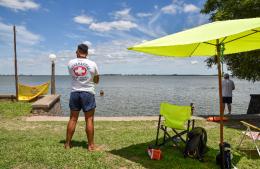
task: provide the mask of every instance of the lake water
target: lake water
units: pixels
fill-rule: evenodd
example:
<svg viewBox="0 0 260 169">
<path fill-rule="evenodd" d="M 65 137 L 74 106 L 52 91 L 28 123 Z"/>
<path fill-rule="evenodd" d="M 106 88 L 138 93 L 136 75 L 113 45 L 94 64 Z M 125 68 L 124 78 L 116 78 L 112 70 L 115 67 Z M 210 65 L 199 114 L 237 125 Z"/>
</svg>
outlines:
<svg viewBox="0 0 260 169">
<path fill-rule="evenodd" d="M 123 76 L 107 75 L 105 76 L 101 76 L 100 83 L 96 88 L 97 93 L 96 98 L 97 105 L 96 114 L 98 116 L 125 116 L 148 115 L 158 115 L 160 103 L 164 101 L 181 105 L 189 105 L 192 101 L 195 105 L 195 113 L 207 115 L 214 114 L 218 114 L 219 110 L 218 95 L 218 81 L 217 76 Z M 232 112 L 235 114 L 245 114 L 247 110 L 250 99 L 250 94 L 260 93 L 260 82 L 253 83 L 243 80 L 233 79 L 237 88 L 233 93 L 233 97 Z M 70 85 L 71 85 L 69 76 L 56 76 L 56 92 L 61 95 L 63 115 L 67 116 L 69 114 L 68 101 L 69 103 Z M 14 76 L 0 76 L 0 94 L 15 94 Z M 50 76 L 20 76 L 19 79 L 21 83 L 36 85 L 50 80 Z M 98 95 L 100 90 L 103 90 L 105 94 L 102 98 Z"/>
</svg>

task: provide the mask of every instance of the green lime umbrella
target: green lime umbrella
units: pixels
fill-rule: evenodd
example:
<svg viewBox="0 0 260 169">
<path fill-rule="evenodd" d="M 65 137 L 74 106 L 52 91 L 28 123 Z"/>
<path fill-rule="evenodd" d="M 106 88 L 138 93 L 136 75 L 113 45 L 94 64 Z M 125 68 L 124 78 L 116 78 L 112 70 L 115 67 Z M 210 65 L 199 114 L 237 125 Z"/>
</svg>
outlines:
<svg viewBox="0 0 260 169">
<path fill-rule="evenodd" d="M 260 49 L 260 18 L 251 18 L 249 19 L 243 19 L 222 21 L 218 21 L 200 26 L 180 32 L 160 38 L 142 43 L 129 48 L 127 49 L 161 56 L 178 57 L 203 56 L 211 56 L 216 55 L 218 64 L 218 75 L 219 91 L 220 121 L 220 142 L 223 146 L 223 115 L 224 113 L 222 101 L 222 91 L 221 72 L 220 55 L 224 53 L 225 54 L 229 54 L 242 52 Z"/>
</svg>

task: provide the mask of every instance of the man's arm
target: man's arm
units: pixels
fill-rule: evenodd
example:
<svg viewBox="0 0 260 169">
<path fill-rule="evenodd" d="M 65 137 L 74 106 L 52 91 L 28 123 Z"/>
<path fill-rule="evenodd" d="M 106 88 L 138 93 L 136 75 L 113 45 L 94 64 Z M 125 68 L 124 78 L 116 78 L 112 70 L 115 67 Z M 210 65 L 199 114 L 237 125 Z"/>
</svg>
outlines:
<svg viewBox="0 0 260 169">
<path fill-rule="evenodd" d="M 99 82 L 99 71 L 97 66 L 95 62 L 95 74 L 93 80 L 94 83 L 98 84 Z"/>
<path fill-rule="evenodd" d="M 232 83 L 233 85 L 232 90 L 236 89 L 235 88 L 235 86 L 233 80 Z"/>
<path fill-rule="evenodd" d="M 93 82 L 97 84 L 99 83 L 99 75 L 95 75 L 93 79 Z"/>
</svg>

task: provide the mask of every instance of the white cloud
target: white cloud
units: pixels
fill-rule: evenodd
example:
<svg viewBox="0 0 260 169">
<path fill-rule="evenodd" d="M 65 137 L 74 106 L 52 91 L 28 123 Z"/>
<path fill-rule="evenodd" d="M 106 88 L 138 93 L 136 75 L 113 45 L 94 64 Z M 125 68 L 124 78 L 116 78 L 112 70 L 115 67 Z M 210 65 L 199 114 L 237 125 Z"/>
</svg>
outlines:
<svg viewBox="0 0 260 169">
<path fill-rule="evenodd" d="M 190 74 L 190 72 L 200 74 L 206 74 L 199 72 L 205 71 L 207 75 L 209 72 L 205 66 L 205 63 L 202 61 L 206 59 L 202 59 L 196 58 L 197 63 L 192 66 L 190 64 L 192 60 L 195 61 L 194 58 L 177 59 L 166 57 L 160 57 L 127 50 L 126 48 L 131 46 L 137 43 L 139 43 L 144 39 L 136 38 L 130 39 L 120 39 L 107 42 L 103 42 L 95 45 L 96 52 L 95 56 L 91 57 L 90 59 L 96 62 L 100 70 L 100 74 L 118 73 L 123 74 L 176 74 L 174 73 L 183 74 Z M 182 67 L 182 69 L 178 68 Z"/>
<path fill-rule="evenodd" d="M 16 10 L 20 10 L 25 11 L 31 9 L 37 9 L 41 6 L 33 1 L 35 0 L 0 0 L 0 6 L 2 6 Z"/>
<path fill-rule="evenodd" d="M 100 70 L 101 74 L 117 73 L 124 74 L 190 74 L 190 72 L 200 74 L 210 74 L 211 72 L 215 73 L 215 69 L 208 70 L 204 62 L 205 58 L 197 58 L 194 60 L 194 58 L 176 59 L 165 57 L 161 57 L 150 55 L 145 54 L 132 51 L 128 51 L 127 48 L 133 45 L 138 42 L 139 44 L 143 39 L 133 37 L 132 39 L 121 39 L 110 41 L 105 42 L 101 42 L 97 44 L 92 44 L 95 48 L 95 55 L 90 55 L 90 59 L 96 62 Z M 50 74 L 51 67 L 50 61 L 48 57 L 49 53 L 56 53 L 57 57 L 56 68 L 56 75 L 62 74 L 60 75 L 68 74 L 67 65 L 69 60 L 76 57 L 75 50 L 46 51 L 38 51 L 32 50 L 29 56 L 25 53 L 19 52 L 18 62 L 19 66 L 19 73 L 26 74 Z M 0 63 L 3 63 L 0 67 L 0 72 L 3 74 L 9 74 L 13 72 L 12 64 L 13 66 L 12 53 L 9 57 L 0 57 Z M 198 64 L 190 65 L 192 61 L 197 61 L 198 61 Z M 41 69 L 38 69 L 37 65 L 41 65 Z"/>
<path fill-rule="evenodd" d="M 56 52 L 57 56 L 57 60 L 59 61 L 59 60 L 68 62 L 69 60 L 75 58 L 76 56 L 75 51 L 76 53 L 76 49 L 74 50 L 61 50 Z M 90 56 L 95 55 L 96 51 L 94 48 L 89 48 L 88 53 Z"/>
<path fill-rule="evenodd" d="M 65 36 L 72 39 L 78 39 L 83 38 L 79 35 L 74 33 L 66 33 Z"/>
<path fill-rule="evenodd" d="M 160 17 L 161 16 L 161 12 L 158 12 L 158 13 L 152 16 L 148 23 L 150 25 L 151 25 L 157 21 Z"/>
<path fill-rule="evenodd" d="M 133 28 L 139 27 L 134 23 L 130 21 L 125 21 L 121 20 L 119 21 L 106 22 L 92 23 L 89 28 L 92 30 L 100 32 L 104 32 L 114 30 L 120 30 L 127 31 Z"/>
<path fill-rule="evenodd" d="M 137 13 L 137 16 L 140 17 L 149 17 L 153 15 L 152 13 Z"/>
<path fill-rule="evenodd" d="M 22 44 L 23 45 L 34 45 L 38 43 L 42 40 L 42 37 L 40 35 L 30 32 L 26 27 L 22 25 L 18 25 L 17 27 L 16 25 L 17 37 L 17 42 Z M 6 44 L 12 43 L 13 31 L 13 26 L 0 22 L 0 41 L 4 42 L 2 43 L 8 43 Z"/>
<path fill-rule="evenodd" d="M 21 38 L 21 39 L 17 41 L 20 41 L 26 44 L 31 45 L 37 44 L 37 43 L 41 41 L 41 36 L 33 33 L 27 30 L 28 29 L 24 26 L 17 26 L 17 38 Z"/>
<path fill-rule="evenodd" d="M 71 59 L 76 56 L 75 51 L 73 50 L 61 50 L 57 52 L 57 57 L 58 61 L 59 59 L 63 61 L 67 60 L 65 61 L 68 61 L 70 59 Z"/>
<path fill-rule="evenodd" d="M 198 10 L 200 9 L 196 6 L 192 4 L 184 4 L 183 8 L 184 6 L 183 10 L 185 13 L 194 12 L 200 11 Z"/>
<path fill-rule="evenodd" d="M 127 50 L 127 47 L 133 46 L 133 45 L 141 43 L 142 39 L 137 38 L 129 39 L 128 40 L 122 39 L 114 40 L 109 42 L 105 42 L 97 45 L 96 48 L 96 55 L 92 58 L 101 66 L 99 67 L 107 66 L 107 64 L 111 65 L 118 64 L 118 65 L 123 64 L 131 64 L 132 66 L 138 64 L 138 65 L 147 64 L 152 64 L 159 61 L 165 59 L 160 57 L 159 57 L 136 52 Z M 103 54 L 106 53 L 106 55 Z"/>
<path fill-rule="evenodd" d="M 116 20 L 127 20 L 128 21 L 133 20 L 133 18 L 130 14 L 131 9 L 129 8 L 125 8 L 125 9 L 118 11 L 113 12 L 112 14 Z"/>
<path fill-rule="evenodd" d="M 162 36 L 165 36 L 167 34 L 164 30 L 160 25 L 153 25 L 149 24 L 148 26 L 146 25 L 139 26 L 137 29 L 141 32 L 144 33 L 144 34 L 149 36 L 155 38 Z"/>
<path fill-rule="evenodd" d="M 17 58 L 19 71 L 18 69 L 18 74 L 49 74 L 50 70 L 51 61 L 50 63 L 49 54 L 53 52 L 52 51 L 44 50 L 40 50 L 37 48 L 33 48 L 29 46 L 23 47 L 22 46 L 18 44 L 18 56 Z M 0 52 L 0 63 L 1 63 L 6 60 L 7 62 L 4 66 L 3 63 L 0 67 L 0 72 L 6 74 L 13 74 L 13 51 L 9 52 L 8 53 L 8 49 L 11 47 L 5 48 L 7 49 L 1 50 L 5 53 Z M 10 62 L 8 62 L 8 58 L 10 59 Z M 58 56 L 57 58 L 59 62 L 59 60 Z M 39 66 L 40 64 L 40 68 L 39 70 Z"/>
<path fill-rule="evenodd" d="M 201 13 L 197 13 L 187 16 L 186 24 L 188 25 L 185 25 L 189 28 L 190 27 L 192 27 L 207 23 L 209 20 L 209 15 L 199 14 Z"/>
<path fill-rule="evenodd" d="M 88 45 L 86 46 L 92 46 L 92 43 L 89 41 L 85 41 L 81 43 Z"/>
<path fill-rule="evenodd" d="M 135 43 L 137 39 L 117 39 L 119 40 L 114 40 L 106 42 L 99 43 L 95 45 L 95 55 L 90 55 L 90 59 L 96 61 L 102 68 L 104 64 L 122 63 L 126 63 L 138 61 L 142 60 L 142 58 L 140 57 L 133 57 L 136 55 L 141 55 L 134 52 L 129 52 L 127 49 L 127 47 L 131 46 Z"/>
<path fill-rule="evenodd" d="M 88 50 L 88 53 L 91 57 L 91 55 L 95 55 L 96 54 L 96 50 L 92 48 Z"/>
<path fill-rule="evenodd" d="M 160 10 L 164 13 L 169 14 L 176 14 L 178 9 L 177 10 L 177 6 L 173 4 L 165 6 Z"/>
<path fill-rule="evenodd" d="M 172 4 L 165 6 L 161 8 L 161 11 L 166 14 L 172 14 L 174 15 L 178 13 L 189 13 L 198 12 L 199 10 L 199 8 L 193 4 L 187 4 L 182 2 L 184 1 L 173 1 Z"/>
<path fill-rule="evenodd" d="M 74 17 L 73 20 L 77 23 L 88 25 L 91 30 L 99 32 L 107 32 L 116 30 L 123 31 L 127 31 L 133 28 L 136 28 L 137 26 L 138 25 L 130 20 L 134 20 L 134 16 L 133 18 L 130 14 L 131 9 L 129 8 L 125 8 L 125 9 L 118 11 L 112 13 L 114 19 L 116 19 L 116 20 L 108 22 L 109 21 L 101 22 L 94 22 L 94 20 L 91 16 L 81 15 Z M 73 37 L 75 37 L 74 35 Z"/>
<path fill-rule="evenodd" d="M 198 64 L 198 61 L 191 61 L 191 64 Z"/>
<path fill-rule="evenodd" d="M 128 35 L 123 32 L 129 31 L 133 29 L 142 33 L 144 33 L 144 36 L 157 37 L 161 35 L 165 35 L 166 33 L 165 32 L 160 25 L 150 26 L 152 25 L 147 26 L 147 24 L 142 24 L 144 23 L 140 21 L 137 19 L 141 19 L 135 17 L 130 14 L 131 10 L 131 8 L 127 8 L 127 7 L 122 10 L 116 11 L 115 11 L 109 14 L 111 15 L 113 20 L 111 21 L 106 21 L 94 22 L 91 16 L 86 16 L 81 15 L 74 18 L 74 21 L 81 24 L 87 24 L 89 29 L 93 31 L 95 31 L 96 35 L 99 36 L 113 38 L 113 36 L 123 36 L 127 37 Z M 153 16 L 153 14 L 151 13 L 137 13 L 136 16 L 143 17 Z M 73 38 L 77 38 L 79 37 L 74 34 L 68 34 L 65 36 Z M 87 28 L 83 28 L 83 32 L 85 29 Z"/>
<path fill-rule="evenodd" d="M 88 25 L 92 23 L 93 22 L 93 18 L 89 16 L 85 15 L 79 15 L 81 16 L 77 16 L 73 18 L 74 22 L 82 24 L 84 24 Z"/>
<path fill-rule="evenodd" d="M 112 28 L 110 25 L 111 25 L 111 22 L 102 22 L 98 23 L 93 23 L 88 27 L 92 30 L 102 32 L 110 31 Z"/>
</svg>

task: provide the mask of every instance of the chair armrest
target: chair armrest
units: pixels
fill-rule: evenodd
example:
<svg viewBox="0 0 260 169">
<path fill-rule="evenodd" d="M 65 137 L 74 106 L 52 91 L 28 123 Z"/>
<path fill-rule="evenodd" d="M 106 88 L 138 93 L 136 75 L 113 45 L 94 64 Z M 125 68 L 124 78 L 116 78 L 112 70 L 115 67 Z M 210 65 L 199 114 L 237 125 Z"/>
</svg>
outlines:
<svg viewBox="0 0 260 169">
<path fill-rule="evenodd" d="M 249 127 L 256 130 L 260 131 L 260 127 L 259 129 L 258 127 L 243 121 L 240 121 L 244 126 Z"/>
</svg>

